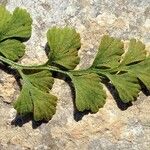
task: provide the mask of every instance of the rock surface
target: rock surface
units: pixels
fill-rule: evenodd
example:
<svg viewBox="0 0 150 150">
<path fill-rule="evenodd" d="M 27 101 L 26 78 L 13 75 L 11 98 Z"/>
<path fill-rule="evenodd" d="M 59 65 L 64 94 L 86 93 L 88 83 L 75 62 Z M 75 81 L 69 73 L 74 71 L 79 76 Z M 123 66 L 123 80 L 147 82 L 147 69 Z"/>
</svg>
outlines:
<svg viewBox="0 0 150 150">
<path fill-rule="evenodd" d="M 15 117 L 16 112 L 10 104 L 18 95 L 19 91 L 19 88 L 13 76 L 1 70 L 0 71 L 0 150 L 24 150 L 28 149 L 43 150 L 115 150 L 150 150 L 150 96 L 145 96 L 142 92 L 136 102 L 134 102 L 132 106 L 125 110 L 125 105 L 120 108 L 120 105 L 116 103 L 109 91 L 107 91 L 107 102 L 104 107 L 98 113 L 85 115 L 74 111 L 70 87 L 62 80 L 56 79 L 53 89 L 53 93 L 57 95 L 59 99 L 56 113 L 52 119 L 46 124 L 42 124 L 37 128 L 33 122 L 26 120 L 25 124 L 21 118 L 16 127 L 12 122 Z M 73 26 L 81 34 L 82 42 L 82 47 L 79 53 L 81 61 L 77 68 L 86 68 L 91 64 L 96 54 L 100 38 L 104 34 L 109 34 L 115 37 L 119 37 L 125 40 L 134 37 L 143 41 L 146 45 L 147 50 L 150 49 L 150 0 L 70 0 L 0 0 L 0 4 L 6 5 L 7 8 L 12 12 L 16 6 L 25 8 L 29 11 L 33 19 L 33 31 L 31 39 L 27 42 L 26 41 L 27 49 L 26 54 L 20 63 L 41 63 L 47 60 L 44 50 L 46 42 L 46 32 L 50 27 L 55 25 L 60 26 Z"/>
</svg>

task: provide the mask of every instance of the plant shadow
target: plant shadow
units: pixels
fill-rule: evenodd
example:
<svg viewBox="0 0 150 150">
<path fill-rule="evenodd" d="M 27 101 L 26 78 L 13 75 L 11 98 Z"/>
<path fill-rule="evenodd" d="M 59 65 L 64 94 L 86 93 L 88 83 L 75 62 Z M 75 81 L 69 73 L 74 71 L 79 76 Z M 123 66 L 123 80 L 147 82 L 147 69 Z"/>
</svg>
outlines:
<svg viewBox="0 0 150 150">
<path fill-rule="evenodd" d="M 31 37 L 26 38 L 22 37 L 13 37 L 8 39 L 14 39 L 23 43 L 24 42 L 28 41 L 30 38 Z M 4 39 L 4 41 L 5 41 L 5 40 Z"/>
<path fill-rule="evenodd" d="M 29 114 L 24 116 L 20 116 L 18 113 L 15 118 L 11 121 L 11 125 L 14 125 L 16 128 L 17 126 L 21 127 L 25 124 L 31 121 L 32 123 L 32 128 L 35 129 L 39 127 L 40 126 L 42 125 L 40 124 L 47 123 L 49 122 L 44 120 L 38 121 L 34 121 L 33 116 L 33 114 Z"/>
<path fill-rule="evenodd" d="M 142 81 L 139 80 L 139 83 L 141 87 L 141 91 L 147 96 L 150 96 L 150 90 L 147 89 L 147 88 Z"/>
<path fill-rule="evenodd" d="M 49 46 L 48 43 L 49 42 L 47 42 L 44 49 L 45 51 L 46 56 L 48 56 L 50 52 L 51 51 Z"/>
</svg>

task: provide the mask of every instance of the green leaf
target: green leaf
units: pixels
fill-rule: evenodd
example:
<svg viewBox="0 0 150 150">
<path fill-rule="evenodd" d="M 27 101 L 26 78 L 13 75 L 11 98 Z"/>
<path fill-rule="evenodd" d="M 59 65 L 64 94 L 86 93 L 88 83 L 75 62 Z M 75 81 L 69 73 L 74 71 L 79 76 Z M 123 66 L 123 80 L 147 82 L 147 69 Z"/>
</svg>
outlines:
<svg viewBox="0 0 150 150">
<path fill-rule="evenodd" d="M 123 61 L 122 59 L 121 65 L 127 65 L 138 62 L 139 61 L 141 61 L 145 59 L 146 58 L 146 54 L 145 45 L 140 41 L 136 41 L 135 39 L 131 39 L 129 45 L 128 51 L 126 52 L 124 58 L 123 56 Z"/>
<path fill-rule="evenodd" d="M 100 82 L 99 76 L 93 73 L 89 74 L 84 74 L 80 76 L 75 75 L 71 75 L 71 78 L 75 88 L 76 94 L 76 101 L 75 99 L 76 106 L 79 111 L 90 110 L 93 112 L 97 112 L 101 106 L 102 108 L 105 103 L 106 95 L 106 94 L 103 89 L 103 87 Z"/>
<path fill-rule="evenodd" d="M 59 65 L 67 69 L 74 69 L 77 65 L 79 63 L 78 50 L 81 46 L 80 39 L 80 35 L 77 33 L 76 33 L 75 29 L 69 28 L 70 27 L 58 28 L 54 27 L 48 31 L 47 36 L 48 43 L 50 48 L 49 59 L 49 64 L 54 65 Z"/>
<path fill-rule="evenodd" d="M 136 77 L 130 74 L 126 73 L 124 74 L 119 74 L 121 75 L 117 74 L 111 75 L 112 74 L 107 74 L 107 76 L 115 87 L 118 92 L 119 96 L 124 103 L 128 103 L 130 101 L 136 100 L 134 99 L 137 97 L 140 90 L 140 87 L 138 81 Z"/>
<path fill-rule="evenodd" d="M 29 13 L 27 13 L 27 11 L 23 9 L 18 8 L 17 7 L 14 11 L 12 16 L 3 6 L 0 6 L 0 21 L 1 19 L 0 26 L 0 41 L 10 38 L 29 38 L 31 35 L 31 29 L 32 19 L 30 17 Z"/>
<path fill-rule="evenodd" d="M 5 40 L 7 41 L 0 42 L 0 55 L 2 55 L 11 60 L 15 61 L 17 60 L 24 55 L 25 51 L 25 45 L 19 41 L 17 40 Z"/>
<path fill-rule="evenodd" d="M 32 19 L 31 19 L 29 14 L 24 9 L 16 8 L 12 15 L 9 11 L 8 12 L 4 6 L 0 6 L 0 55 L 1 55 L 11 60 L 15 61 L 17 60 L 24 55 L 25 50 L 25 46 L 18 40 L 15 39 L 18 38 L 29 38 L 31 35 L 31 29 Z"/>
<path fill-rule="evenodd" d="M 35 72 L 31 74 L 29 74 L 29 71 L 24 70 L 24 72 L 25 74 L 22 73 L 23 80 L 24 82 L 20 96 L 18 98 L 14 104 L 14 107 L 20 115 L 25 115 L 29 113 L 33 113 L 34 119 L 36 121 L 43 120 L 43 119 L 48 121 L 49 120 L 50 120 L 55 113 L 56 111 L 56 106 L 57 98 L 53 95 L 49 93 L 48 92 L 48 88 L 51 88 L 53 83 L 53 77 L 52 79 L 51 74 L 49 71 L 45 71 Z"/>
<path fill-rule="evenodd" d="M 124 52 L 123 48 L 124 46 L 123 42 L 120 41 L 122 40 L 116 39 L 107 35 L 104 35 L 102 39 L 100 44 L 98 52 L 91 68 L 102 68 L 104 67 L 109 68 L 113 68 L 117 66 L 118 66 L 119 62 L 120 62 L 121 56 Z"/>
</svg>

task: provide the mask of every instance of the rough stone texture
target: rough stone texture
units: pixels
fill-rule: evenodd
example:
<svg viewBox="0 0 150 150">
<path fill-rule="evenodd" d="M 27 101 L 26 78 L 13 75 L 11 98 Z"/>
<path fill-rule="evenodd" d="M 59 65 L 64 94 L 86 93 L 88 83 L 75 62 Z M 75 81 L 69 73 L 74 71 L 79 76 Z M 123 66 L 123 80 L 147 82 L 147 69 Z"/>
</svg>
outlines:
<svg viewBox="0 0 150 150">
<path fill-rule="evenodd" d="M 76 113 L 74 110 L 70 87 L 62 80 L 56 79 L 53 89 L 53 93 L 57 95 L 59 99 L 56 113 L 51 121 L 46 124 L 42 124 L 33 130 L 34 123 L 30 121 L 26 123 L 21 127 L 13 125 L 11 123 L 15 116 L 16 112 L 9 103 L 18 96 L 19 88 L 13 76 L 1 70 L 0 71 L 0 150 L 20 150 L 29 149 L 42 150 L 46 149 L 53 150 L 122 150 L 150 150 L 150 97 L 141 93 L 136 102 L 129 108 L 123 111 L 117 105 L 111 94 L 107 91 L 108 96 L 106 105 L 95 114 L 90 114 L 82 116 L 84 114 Z M 81 61 L 77 68 L 84 68 L 89 67 L 93 60 L 97 50 L 100 38 L 104 34 L 109 34 L 115 37 L 119 37 L 125 40 L 129 39 L 132 37 L 142 40 L 146 45 L 148 51 L 150 48 L 150 0 L 70 0 L 0 0 L 0 4 L 6 4 L 7 8 L 12 11 L 17 6 L 26 8 L 30 12 L 33 19 L 33 31 L 31 39 L 26 43 L 27 47 L 26 54 L 20 63 L 42 63 L 47 59 L 44 50 L 46 42 L 46 37 L 45 35 L 48 28 L 55 25 L 60 26 L 64 26 L 66 25 L 75 27 L 81 35 L 82 41 L 82 47 L 79 53 Z M 22 123 L 20 119 L 20 125 Z"/>
</svg>

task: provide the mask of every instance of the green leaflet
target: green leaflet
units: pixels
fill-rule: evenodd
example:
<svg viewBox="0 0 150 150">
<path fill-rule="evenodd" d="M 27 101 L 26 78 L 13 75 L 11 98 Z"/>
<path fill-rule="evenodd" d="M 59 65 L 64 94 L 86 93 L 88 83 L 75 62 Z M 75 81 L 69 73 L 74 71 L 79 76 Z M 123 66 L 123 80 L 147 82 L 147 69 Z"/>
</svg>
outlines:
<svg viewBox="0 0 150 150">
<path fill-rule="evenodd" d="M 140 90 L 140 86 L 136 77 L 130 74 L 127 73 L 119 75 L 116 74 L 112 75 L 110 74 L 106 76 L 111 80 L 112 83 L 115 87 L 116 88 L 121 99 L 124 103 L 129 103 L 127 102 L 132 101 L 137 97 Z"/>
<path fill-rule="evenodd" d="M 57 98 L 53 95 L 48 92 L 48 89 L 52 87 L 53 82 L 53 78 L 51 77 L 51 73 L 48 71 L 41 71 L 30 74 L 29 73 L 29 69 L 27 74 L 22 74 L 23 80 L 24 82 L 21 93 L 17 100 L 15 101 L 14 106 L 14 107 L 20 115 L 25 115 L 29 113 L 33 113 L 34 119 L 36 121 L 43 120 L 50 120 L 55 113 L 56 109 L 56 106 Z"/>
<path fill-rule="evenodd" d="M 76 97 L 75 102 L 76 106 L 79 111 L 90 110 L 93 112 L 97 112 L 99 109 L 100 108 L 105 104 L 106 94 L 103 89 L 103 87 L 100 82 L 99 76 L 97 74 L 91 73 L 93 74 L 85 74 L 80 76 L 76 75 L 71 75 L 71 78 L 75 88 Z"/>
<path fill-rule="evenodd" d="M 0 55 L 1 55 L 11 60 L 16 61 L 21 57 L 23 56 L 25 51 L 25 47 L 24 44 L 19 41 L 20 40 L 23 38 L 29 38 L 31 35 L 31 29 L 32 19 L 31 19 L 29 14 L 24 9 L 16 8 L 12 15 L 9 11 L 8 12 L 4 6 L 0 6 Z M 16 39 L 17 38 L 19 39 Z"/>
<path fill-rule="evenodd" d="M 120 56 L 124 53 L 123 46 L 123 42 L 121 42 L 121 40 L 110 37 L 107 35 L 106 35 L 102 37 L 101 43 L 95 59 L 91 68 L 104 68 L 102 67 L 109 68 L 113 68 L 117 66 L 118 66 L 119 63 L 121 58 Z"/>
<path fill-rule="evenodd" d="M 0 43 L 0 55 L 2 55 L 11 60 L 15 61 L 17 60 L 24 55 L 25 51 L 25 45 L 20 42 L 21 41 L 15 40 L 8 40 L 10 39 L 7 40 Z"/>
<path fill-rule="evenodd" d="M 127 52 L 123 58 L 122 62 L 121 63 L 122 67 L 124 65 L 129 65 L 129 64 L 144 60 L 146 57 L 145 45 L 140 41 L 136 41 L 135 39 L 131 39 L 129 45 L 129 47 Z"/>
<path fill-rule="evenodd" d="M 0 15 L 1 13 L 0 17 L 1 21 L 0 26 L 0 41 L 10 38 L 17 38 L 15 37 L 22 38 L 29 38 L 31 35 L 31 28 L 32 20 L 26 10 L 18 8 L 15 9 L 13 13 L 13 15 L 8 12 L 3 6 L 0 6 Z"/>
<path fill-rule="evenodd" d="M 69 28 L 70 27 L 60 28 L 54 27 L 48 31 L 47 34 L 47 38 L 50 49 L 49 58 L 49 64 L 55 65 L 59 65 L 67 69 L 74 69 L 77 65 L 79 63 L 78 50 L 79 49 L 81 45 L 80 40 L 80 35 L 77 33 L 76 33 L 75 29 Z"/>
</svg>

